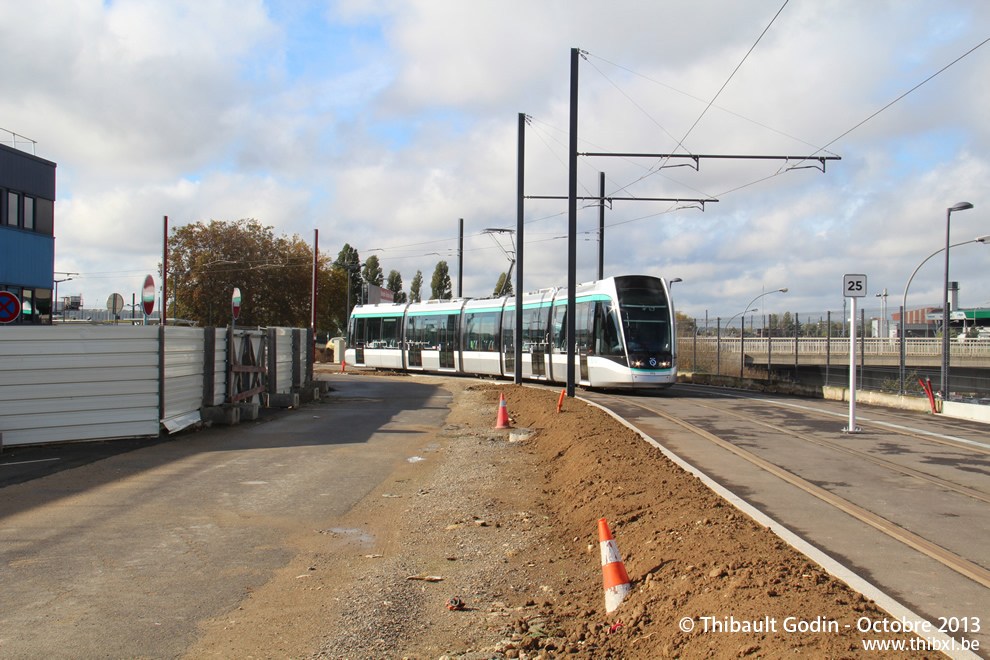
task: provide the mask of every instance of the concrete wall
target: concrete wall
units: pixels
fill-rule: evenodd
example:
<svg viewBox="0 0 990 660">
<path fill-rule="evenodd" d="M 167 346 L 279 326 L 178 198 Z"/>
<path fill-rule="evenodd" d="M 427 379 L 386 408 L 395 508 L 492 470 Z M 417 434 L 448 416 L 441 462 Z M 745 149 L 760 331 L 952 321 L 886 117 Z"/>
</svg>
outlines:
<svg viewBox="0 0 990 660">
<path fill-rule="evenodd" d="M 682 372 L 678 374 L 678 382 L 738 388 L 839 401 L 849 401 L 849 388 L 810 386 L 792 383 L 750 379 L 701 373 Z M 856 403 L 920 412 L 932 412 L 928 398 L 893 394 L 863 390 L 856 390 Z M 939 414 L 948 417 L 990 423 L 990 406 L 953 402 L 937 402 L 940 406 Z"/>
</svg>

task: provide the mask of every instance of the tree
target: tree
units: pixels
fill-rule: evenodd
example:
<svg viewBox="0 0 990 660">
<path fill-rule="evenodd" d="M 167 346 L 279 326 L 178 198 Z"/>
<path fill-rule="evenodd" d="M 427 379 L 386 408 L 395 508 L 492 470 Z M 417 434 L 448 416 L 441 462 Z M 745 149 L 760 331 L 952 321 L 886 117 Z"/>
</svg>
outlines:
<svg viewBox="0 0 990 660">
<path fill-rule="evenodd" d="M 402 290 L 403 285 L 401 275 L 398 270 L 392 269 L 388 275 L 386 287 L 388 290 L 393 292 L 393 301 L 397 303 L 405 303 L 407 300 L 407 296 Z"/>
<path fill-rule="evenodd" d="M 366 262 L 362 274 L 364 281 L 375 286 L 382 286 L 384 279 L 383 271 L 380 265 L 377 255 L 371 255 Z"/>
<path fill-rule="evenodd" d="M 421 270 L 418 270 L 412 281 L 410 287 L 410 296 L 409 301 L 413 303 L 422 302 L 421 293 L 423 278 Z"/>
<path fill-rule="evenodd" d="M 508 295 L 513 295 L 514 291 L 512 285 L 510 273 L 501 273 L 494 290 L 492 294 L 496 297 Z"/>
<path fill-rule="evenodd" d="M 169 314 L 201 324 L 226 325 L 232 320 L 231 298 L 234 287 L 241 289 L 242 311 L 238 323 L 246 325 L 273 325 L 305 327 L 310 325 L 313 248 L 297 236 L 276 238 L 272 229 L 253 219 L 243 219 L 235 222 L 203 222 L 173 228 L 168 244 L 168 289 L 165 293 L 165 304 Z"/>
<path fill-rule="evenodd" d="M 449 270 L 447 262 L 442 260 L 436 266 L 431 282 L 431 288 L 432 292 L 431 299 L 447 300 L 452 298 L 452 290 L 451 279 L 449 275 Z"/>
<path fill-rule="evenodd" d="M 348 282 L 350 282 L 350 289 L 346 298 L 346 303 L 343 307 L 342 327 L 346 326 L 346 321 L 349 310 L 357 304 L 362 282 L 360 257 L 358 251 L 347 243 L 345 243 L 333 265 L 334 270 L 343 272 L 344 289 L 348 288 Z"/>
<path fill-rule="evenodd" d="M 675 312 L 675 320 L 677 331 L 679 336 L 693 336 L 696 332 L 697 329 L 695 320 L 680 312 Z"/>
</svg>

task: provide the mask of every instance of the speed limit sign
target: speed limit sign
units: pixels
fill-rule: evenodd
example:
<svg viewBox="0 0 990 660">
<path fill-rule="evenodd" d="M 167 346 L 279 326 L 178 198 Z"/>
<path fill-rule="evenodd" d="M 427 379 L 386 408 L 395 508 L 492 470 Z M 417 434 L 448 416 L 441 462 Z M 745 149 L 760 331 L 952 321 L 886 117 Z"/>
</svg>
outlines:
<svg viewBox="0 0 990 660">
<path fill-rule="evenodd" d="M 860 274 L 845 274 L 843 280 L 843 293 L 844 297 L 865 297 L 867 294 L 867 279 L 866 275 Z"/>
</svg>

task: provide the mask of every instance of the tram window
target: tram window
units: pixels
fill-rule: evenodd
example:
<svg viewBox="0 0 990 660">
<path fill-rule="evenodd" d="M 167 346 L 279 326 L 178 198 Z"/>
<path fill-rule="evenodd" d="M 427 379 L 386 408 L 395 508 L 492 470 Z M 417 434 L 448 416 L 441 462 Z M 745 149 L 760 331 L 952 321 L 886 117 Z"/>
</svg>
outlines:
<svg viewBox="0 0 990 660">
<path fill-rule="evenodd" d="M 382 319 L 381 334 L 381 341 L 382 347 L 394 348 L 398 346 L 399 339 L 400 317 L 386 317 Z"/>
<path fill-rule="evenodd" d="M 466 350 L 475 351 L 496 351 L 498 312 L 482 312 L 465 314 L 466 338 L 467 343 Z"/>
<path fill-rule="evenodd" d="M 523 331 L 524 352 L 534 348 L 543 348 L 547 342 L 547 338 L 549 322 L 550 306 L 528 309 L 523 312 Z"/>
<path fill-rule="evenodd" d="M 365 344 L 365 339 L 366 319 L 362 317 L 352 317 L 351 321 L 352 329 L 349 345 L 353 347 L 363 347 Z"/>
<path fill-rule="evenodd" d="M 440 317 L 429 316 L 431 317 L 425 317 L 424 321 L 422 338 L 424 348 L 431 349 L 435 349 L 438 344 L 438 326 L 440 321 Z"/>
<path fill-rule="evenodd" d="M 421 333 L 422 326 L 421 324 L 420 317 L 408 316 L 406 322 L 406 342 L 409 347 L 418 346 L 422 343 Z"/>
<path fill-rule="evenodd" d="M 515 310 L 511 308 L 506 308 L 502 317 L 502 346 L 503 352 L 512 354 L 514 351 L 514 342 L 515 320 L 516 319 Z"/>
<path fill-rule="evenodd" d="M 580 352 L 586 352 L 590 346 L 592 322 L 592 302 L 583 302 L 575 304 L 575 335 L 576 339 L 575 348 Z"/>
<path fill-rule="evenodd" d="M 366 327 L 366 343 L 369 348 L 376 348 L 380 346 L 382 324 L 380 318 L 369 318 L 364 319 Z"/>
<path fill-rule="evenodd" d="M 624 354 L 618 329 L 615 311 L 610 304 L 598 302 L 595 308 L 595 352 L 602 356 L 620 356 Z"/>
<path fill-rule="evenodd" d="M 566 338 L 567 320 L 566 305 L 556 305 L 553 310 L 554 345 L 558 352 L 563 352 L 567 350 Z"/>
</svg>

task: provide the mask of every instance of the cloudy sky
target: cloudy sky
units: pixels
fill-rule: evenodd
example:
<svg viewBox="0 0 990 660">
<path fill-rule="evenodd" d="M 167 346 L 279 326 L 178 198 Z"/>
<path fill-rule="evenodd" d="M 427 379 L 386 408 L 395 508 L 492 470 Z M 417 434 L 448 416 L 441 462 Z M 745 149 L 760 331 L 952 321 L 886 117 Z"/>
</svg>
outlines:
<svg viewBox="0 0 990 660">
<path fill-rule="evenodd" d="M 80 273 L 59 288 L 99 308 L 113 291 L 129 297 L 161 260 L 163 215 L 173 224 L 251 218 L 309 241 L 319 228 L 320 250 L 334 256 L 345 242 L 401 272 L 406 286 L 419 269 L 428 281 L 438 260 L 445 258 L 456 276 L 458 218 L 465 222 L 464 295 L 486 297 L 509 262 L 487 229 L 516 227 L 517 115 L 526 113 L 526 193 L 566 196 L 570 49 L 580 47 L 579 124 L 580 151 L 710 155 L 841 156 L 822 172 L 815 161 L 701 159 L 697 171 L 683 159 L 585 157 L 579 161 L 579 194 L 596 197 L 605 171 L 607 196 L 720 200 L 705 204 L 615 200 L 606 210 L 605 274 L 643 273 L 684 280 L 674 288 L 678 310 L 693 316 L 733 316 L 761 292 L 787 287 L 789 293 L 765 297 L 767 310 L 817 315 L 842 308 L 842 274 L 866 273 L 871 308 L 886 287 L 896 309 L 913 268 L 945 243 L 946 207 L 969 200 L 976 208 L 952 215 L 952 243 L 990 234 L 990 84 L 990 5 L 983 0 L 662 1 L 362 0 L 5 0 L 0 3 L 0 127 L 36 141 L 35 154 L 57 163 L 56 271 Z M 525 289 L 566 285 L 566 201 L 530 200 L 526 202 Z M 976 242 L 952 250 L 952 278 L 960 281 L 962 306 L 990 306 L 990 249 Z M 599 207 L 582 201 L 578 217 L 578 280 L 596 278 Z M 928 262 L 912 282 L 908 307 L 939 303 L 943 273 L 940 256 Z"/>
</svg>

